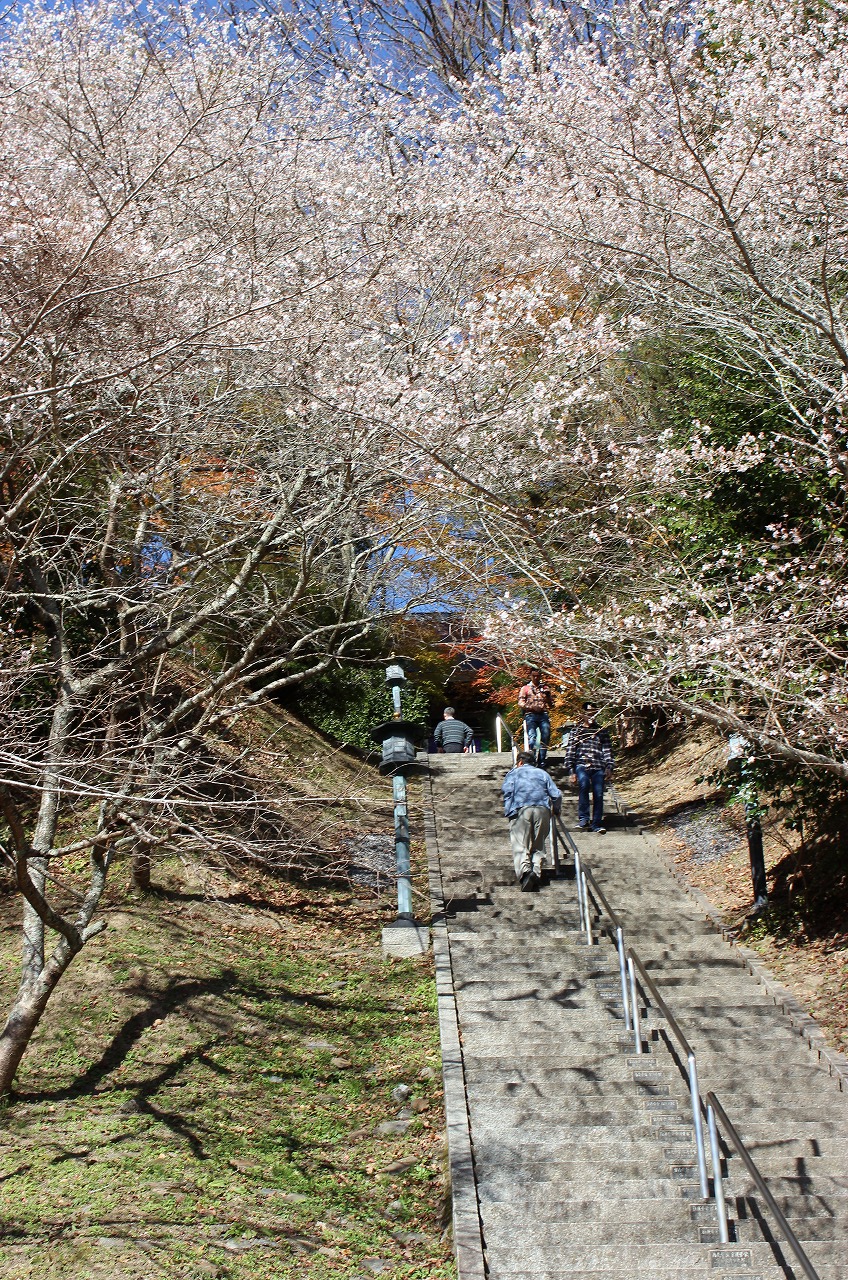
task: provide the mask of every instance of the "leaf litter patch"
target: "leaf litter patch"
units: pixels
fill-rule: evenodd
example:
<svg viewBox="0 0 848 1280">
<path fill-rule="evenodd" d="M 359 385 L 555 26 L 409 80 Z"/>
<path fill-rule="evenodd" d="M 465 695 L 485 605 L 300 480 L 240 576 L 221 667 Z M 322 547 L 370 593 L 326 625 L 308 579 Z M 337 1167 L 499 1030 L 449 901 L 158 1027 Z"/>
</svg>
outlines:
<svg viewBox="0 0 848 1280">
<path fill-rule="evenodd" d="M 352 883 L 373 889 L 385 889 L 396 881 L 395 851 L 394 836 L 390 834 L 367 834 L 346 840 L 345 851 L 349 859 L 348 876 Z"/>
<path fill-rule="evenodd" d="M 699 804 L 692 804 L 683 807 L 664 821 L 690 849 L 694 863 L 701 865 L 717 861 L 738 847 L 741 834 L 728 826 L 716 808 Z"/>
</svg>

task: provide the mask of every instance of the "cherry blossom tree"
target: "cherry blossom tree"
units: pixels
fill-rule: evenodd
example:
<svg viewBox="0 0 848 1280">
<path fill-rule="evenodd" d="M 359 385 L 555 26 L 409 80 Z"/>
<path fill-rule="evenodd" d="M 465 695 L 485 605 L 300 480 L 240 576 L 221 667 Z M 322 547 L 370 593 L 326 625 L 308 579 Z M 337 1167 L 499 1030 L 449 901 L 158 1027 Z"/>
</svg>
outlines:
<svg viewBox="0 0 848 1280">
<path fill-rule="evenodd" d="M 844 187 L 846 59 L 844 6 L 731 2 L 643 5 L 624 1 L 596 7 L 592 40 L 577 41 L 555 13 L 537 14 L 529 49 L 517 48 L 468 93 L 465 118 L 446 127 L 475 190 L 488 193 L 493 238 L 535 237 L 535 280 L 548 292 L 560 271 L 583 296 L 583 326 L 600 316 L 619 346 L 602 357 L 592 396 L 553 410 L 544 431 L 503 420 L 480 452 L 485 466 L 498 455 L 505 481 L 494 484 L 484 533 L 516 580 L 489 615 L 490 641 L 503 652 L 540 660 L 557 648 L 582 656 L 586 680 L 615 703 L 662 702 L 754 739 L 766 754 L 846 776 L 846 588 L 844 489 L 846 461 L 845 392 Z M 684 345 L 701 352 L 717 383 L 748 402 L 750 416 L 728 433 L 709 420 L 663 423 L 661 401 L 644 393 L 655 366 Z M 771 514 L 733 532 L 717 520 L 716 490 L 731 504 L 733 487 L 767 485 L 775 491 Z M 477 456 L 465 479 L 480 494 Z"/>
<path fill-rule="evenodd" d="M 380 265 L 392 256 L 392 218 L 362 156 L 346 154 L 329 127 L 335 107 L 322 105 L 268 26 L 195 21 L 187 12 L 144 22 L 121 0 L 71 10 L 35 7 L 7 16 L 2 75 L 2 390 L 0 703 L 4 726 L 0 763 L 3 845 L 23 906 L 23 948 L 19 989 L 0 1037 L 0 1092 L 6 1092 L 47 1002 L 73 959 L 105 925 L 96 913 L 115 858 L 134 856 L 137 882 L 147 882 L 151 849 L 164 841 L 282 857 L 285 835 L 257 842 L 248 820 L 239 845 L 239 822 L 256 808 L 210 758 L 204 739 L 251 705 L 355 652 L 362 637 L 430 589 L 405 556 L 420 521 L 402 470 L 403 433 L 392 433 L 399 383 L 383 338 L 390 287 Z"/>
</svg>

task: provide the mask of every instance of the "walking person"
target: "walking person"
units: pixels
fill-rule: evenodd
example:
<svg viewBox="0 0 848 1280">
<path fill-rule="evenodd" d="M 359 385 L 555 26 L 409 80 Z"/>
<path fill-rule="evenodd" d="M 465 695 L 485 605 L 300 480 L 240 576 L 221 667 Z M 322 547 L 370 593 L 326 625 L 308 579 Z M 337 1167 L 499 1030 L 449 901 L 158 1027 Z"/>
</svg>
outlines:
<svg viewBox="0 0 848 1280">
<path fill-rule="evenodd" d="M 510 823 L 509 832 L 515 872 L 522 891 L 536 891 L 539 886 L 551 820 L 551 806 L 556 814 L 560 813 L 562 794 L 545 771 L 534 766 L 533 752 L 519 753 L 516 765 L 507 775 L 502 786 L 505 814 Z"/>
<path fill-rule="evenodd" d="M 603 834 L 607 831 L 603 824 L 605 783 L 611 780 L 614 766 L 611 741 L 608 730 L 598 725 L 596 718 L 598 707 L 593 701 L 588 700 L 583 702 L 583 714 L 580 721 L 570 732 L 565 744 L 564 768 L 572 775 L 572 782 L 578 785 L 578 825 L 582 831 L 590 827 L 592 831 Z M 592 798 L 591 821 L 590 816 L 590 793 Z"/>
<path fill-rule="evenodd" d="M 551 689 L 544 683 L 540 669 L 533 669 L 530 674 L 530 681 L 521 688 L 518 695 L 518 705 L 524 712 L 524 720 L 531 748 L 536 744 L 538 733 L 538 747 L 535 757 L 535 763 L 539 766 L 543 766 L 546 759 L 551 733 L 550 713 L 552 705 Z"/>
<path fill-rule="evenodd" d="M 442 751 L 447 754 L 460 753 L 466 753 L 473 742 L 473 731 L 467 724 L 455 718 L 455 709 L 451 707 L 446 707 L 443 714 L 443 721 L 438 724 L 433 735 L 438 751 Z"/>
</svg>

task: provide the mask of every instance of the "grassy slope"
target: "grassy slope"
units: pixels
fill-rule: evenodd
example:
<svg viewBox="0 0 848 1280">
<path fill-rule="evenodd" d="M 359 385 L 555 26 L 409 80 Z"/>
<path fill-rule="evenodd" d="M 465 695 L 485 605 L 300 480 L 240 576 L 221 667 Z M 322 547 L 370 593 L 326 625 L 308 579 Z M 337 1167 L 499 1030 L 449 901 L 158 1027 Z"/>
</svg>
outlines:
<svg viewBox="0 0 848 1280">
<path fill-rule="evenodd" d="M 706 729 L 670 737 L 624 757 L 620 772 L 622 789 L 690 883 L 706 895 L 749 946 L 757 950 L 775 974 L 813 1014 L 834 1047 L 848 1053 L 848 939 L 844 930 L 844 904 L 834 903 L 833 925 L 828 927 L 826 918 L 814 930 L 791 901 L 774 900 L 768 917 L 750 925 L 743 920 L 753 897 L 741 806 L 725 807 L 706 785 L 695 781 L 722 764 L 726 751 L 725 741 Z M 667 821 L 685 805 L 702 806 L 707 824 L 731 846 L 717 859 L 703 858 Z M 797 837 L 771 814 L 763 820 L 764 848 L 770 882 L 774 869 L 793 860 Z"/>
<path fill-rule="evenodd" d="M 430 961 L 386 961 L 380 956 L 379 928 L 391 914 L 391 894 L 359 900 L 343 889 L 273 880 L 260 874 L 205 873 L 172 861 L 156 868 L 157 895 L 142 899 L 130 891 L 126 868 L 116 867 L 104 908 L 111 927 L 82 954 L 55 998 L 18 1078 L 18 1097 L 3 1113 L 0 1134 L 0 1276 L 9 1278 L 209 1276 L 280 1278 L 388 1274 L 395 1277 L 449 1277 L 455 1274 L 445 1239 L 444 1137 L 434 987 Z M 317 796 L 351 789 L 382 796 L 387 785 L 344 756 L 330 759 L 322 741 L 281 713 L 260 725 L 261 736 L 283 750 L 299 787 Z M 11 994 L 18 943 L 14 900 L 2 900 L 0 996 Z M 386 813 L 359 805 L 345 810 L 345 830 L 386 830 Z M 401 1110 L 391 1091 L 402 1081 L 412 1087 L 411 1123 L 401 1132 L 380 1132 Z"/>
</svg>

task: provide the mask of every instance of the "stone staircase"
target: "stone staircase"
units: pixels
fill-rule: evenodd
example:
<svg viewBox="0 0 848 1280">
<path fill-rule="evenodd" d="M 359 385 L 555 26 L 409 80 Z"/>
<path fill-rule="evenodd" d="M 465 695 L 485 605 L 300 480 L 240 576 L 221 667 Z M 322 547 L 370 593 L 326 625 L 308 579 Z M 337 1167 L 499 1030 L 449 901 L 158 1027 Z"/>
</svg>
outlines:
<svg viewBox="0 0 848 1280">
<path fill-rule="evenodd" d="M 448 972 L 460 1035 L 464 1098 L 447 1089 L 449 1134 L 462 1120 L 470 1130 L 471 1155 L 460 1176 L 474 1187 L 484 1258 L 478 1269 L 458 1252 L 460 1280 L 485 1273 L 492 1280 L 696 1280 L 802 1280 L 803 1274 L 732 1148 L 725 1148 L 725 1189 L 731 1221 L 731 1244 L 719 1245 L 715 1208 L 700 1198 L 685 1068 L 660 1016 L 642 1006 L 645 1054 L 635 1055 L 633 1036 L 625 1032 L 616 951 L 604 936 L 589 947 L 580 932 L 573 872 L 569 865 L 537 894 L 522 894 L 514 884 L 499 793 L 508 756 L 430 757 L 433 815 L 427 848 L 445 901 L 441 986 Z M 577 833 L 578 844 L 642 959 L 697 1052 L 702 1094 L 714 1089 L 823 1280 L 848 1279 L 848 1123 L 844 1096 L 836 1082 L 667 869 L 649 838 L 620 823 L 605 836 Z M 576 828 L 575 805 L 567 798 L 562 811 L 567 826 Z M 471 1190 L 454 1186 L 467 1205 Z"/>
</svg>

